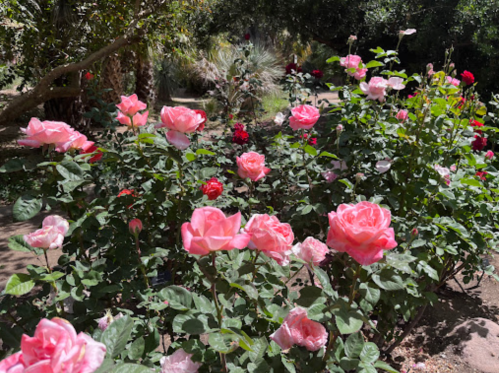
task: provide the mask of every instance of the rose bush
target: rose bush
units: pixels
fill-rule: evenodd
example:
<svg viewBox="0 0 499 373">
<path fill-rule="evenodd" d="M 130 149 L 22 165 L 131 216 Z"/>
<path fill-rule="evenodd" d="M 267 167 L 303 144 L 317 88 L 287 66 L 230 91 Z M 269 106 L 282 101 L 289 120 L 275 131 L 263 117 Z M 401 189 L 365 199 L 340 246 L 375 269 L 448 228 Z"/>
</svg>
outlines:
<svg viewBox="0 0 499 373">
<path fill-rule="evenodd" d="M 168 129 L 167 135 L 146 120 L 122 133 L 113 132 L 114 123 L 98 137 L 95 152 L 78 154 L 76 145 L 55 149 L 73 130 L 64 124 L 50 125 L 33 120 L 32 145 L 47 145 L 42 160 L 12 159 L 1 168 L 0 172 L 41 172 L 43 186 L 20 197 L 13 209 L 16 220 L 29 220 L 42 210 L 59 209 L 61 218 L 52 217 L 33 238 L 11 237 L 9 248 L 43 256 L 47 249 L 63 245 L 58 264 L 32 265 L 10 278 L 0 297 L 0 338 L 8 352 L 21 351 L 0 362 L 11 371 L 25 369 L 23 334 L 35 335 L 41 319 L 66 318 L 74 327 L 63 340 L 64 357 L 78 368 L 84 339 L 99 352 L 99 372 L 326 372 L 396 372 L 379 358 L 382 351 L 388 355 L 407 334 L 428 306 L 439 300 L 437 290 L 461 272 L 466 283 L 484 273 L 496 276 L 482 256 L 498 248 L 496 225 L 498 193 L 496 160 L 492 146 L 496 143 L 498 98 L 494 96 L 489 113 L 472 85 L 451 83 L 450 51 L 442 71 L 410 75 L 394 68 L 399 62 L 396 52 L 376 48 L 372 62 L 364 55 L 356 63 L 334 56 L 329 62 L 347 64 L 346 76 L 365 69 L 351 84 L 331 88 L 339 93 L 340 103 L 319 103 L 321 110 L 297 101 L 307 90 L 296 91 L 305 74 L 296 71 L 286 80 L 294 110 L 278 117 L 276 126 L 247 126 L 247 141 L 233 143 L 233 134 L 197 136 L 207 118 L 189 108 L 162 108 L 162 126 Z M 130 120 L 146 107 L 131 97 L 124 97 L 119 111 Z M 59 363 L 61 358 L 40 349 L 39 360 Z M 70 329 L 66 322 L 49 330 Z M 410 97 L 401 89 L 416 86 Z M 411 28 L 398 37 L 414 37 Z"/>
</svg>

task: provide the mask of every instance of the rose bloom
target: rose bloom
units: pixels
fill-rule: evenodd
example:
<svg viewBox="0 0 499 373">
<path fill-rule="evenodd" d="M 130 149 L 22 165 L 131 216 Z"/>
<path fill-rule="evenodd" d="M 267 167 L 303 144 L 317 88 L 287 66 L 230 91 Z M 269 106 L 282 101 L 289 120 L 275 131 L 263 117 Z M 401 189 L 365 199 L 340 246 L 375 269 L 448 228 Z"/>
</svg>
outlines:
<svg viewBox="0 0 499 373">
<path fill-rule="evenodd" d="M 119 110 L 126 116 L 133 116 L 139 111 L 146 109 L 147 105 L 139 100 L 138 100 L 138 95 L 134 94 L 128 97 L 126 96 L 121 96 L 122 101 L 120 104 L 116 105 Z"/>
<path fill-rule="evenodd" d="M 183 224 L 181 230 L 184 248 L 191 254 L 198 255 L 206 255 L 215 251 L 239 249 L 245 248 L 248 244 L 250 238 L 248 234 L 238 234 L 241 227 L 241 212 L 227 218 L 221 210 L 213 207 L 202 207 L 194 210 L 191 221 Z"/>
<path fill-rule="evenodd" d="M 407 35 L 411 35 L 417 32 L 417 30 L 415 29 L 407 29 L 405 30 L 400 30 L 399 35 L 403 36 Z"/>
<path fill-rule="evenodd" d="M 311 73 L 311 75 L 317 79 L 322 79 L 322 78 L 324 75 L 324 73 L 320 70 L 313 70 Z"/>
<path fill-rule="evenodd" d="M 130 195 L 134 197 L 138 197 L 138 196 L 135 192 L 134 190 L 124 189 L 116 196 L 119 197 L 120 197 L 124 195 Z"/>
<path fill-rule="evenodd" d="M 322 177 L 323 176 L 327 183 L 331 183 L 335 181 L 339 176 L 335 173 L 332 171 L 328 170 L 326 171 L 321 173 Z"/>
<path fill-rule="evenodd" d="M 285 115 L 283 113 L 279 112 L 280 113 L 277 113 L 274 119 L 274 123 L 278 125 L 282 125 L 283 123 L 286 119 Z"/>
<path fill-rule="evenodd" d="M 330 229 L 327 238 L 327 245 L 336 250 L 342 252 L 346 252 L 361 265 L 370 265 L 382 259 L 384 250 L 391 250 L 397 246 L 394 235 L 394 229 L 390 228 L 391 218 L 390 211 L 370 202 L 365 201 L 355 204 L 341 204 L 336 211 L 328 213 Z"/>
<path fill-rule="evenodd" d="M 223 187 L 223 183 L 219 182 L 217 178 L 213 177 L 205 184 L 200 187 L 200 189 L 204 195 L 207 195 L 209 200 L 214 200 L 218 198 L 223 192 L 224 188 Z"/>
<path fill-rule="evenodd" d="M 233 135 L 232 142 L 237 144 L 239 145 L 243 145 L 248 143 L 249 141 L 249 135 L 247 131 L 240 129 L 242 130 L 236 130 Z"/>
<path fill-rule="evenodd" d="M 474 128 L 474 132 L 480 134 L 480 136 L 483 132 L 479 128 L 484 126 L 484 124 L 476 120 L 470 119 L 470 126 Z"/>
<path fill-rule="evenodd" d="M 307 317 L 307 311 L 303 308 L 297 307 L 290 311 L 277 331 L 269 337 L 280 346 L 284 350 L 288 350 L 294 345 L 305 347 L 309 351 L 317 351 L 326 345 L 328 338 L 328 334 L 324 326 L 318 322 L 311 320 Z"/>
<path fill-rule="evenodd" d="M 446 76 L 446 79 L 448 83 L 457 87 L 459 86 L 461 82 L 457 79 L 450 76 Z"/>
<path fill-rule="evenodd" d="M 85 75 L 85 79 L 88 80 L 92 80 L 94 77 L 94 75 L 89 72 L 88 71 Z"/>
<path fill-rule="evenodd" d="M 482 151 L 485 147 L 487 144 L 487 138 L 479 136 L 480 135 L 475 135 L 475 139 L 472 143 L 472 147 L 474 151 Z"/>
<path fill-rule="evenodd" d="M 486 175 L 489 174 L 485 171 L 479 171 L 474 174 L 480 178 L 480 179 L 484 181 L 486 180 Z"/>
<path fill-rule="evenodd" d="M 388 87 L 390 87 L 395 90 L 401 90 L 405 88 L 405 86 L 406 85 L 402 84 L 404 80 L 402 78 L 396 77 L 390 77 L 386 83 Z"/>
<path fill-rule="evenodd" d="M 186 352 L 182 349 L 179 349 L 171 355 L 163 357 L 160 361 L 161 367 L 161 373 L 197 373 L 202 364 L 197 362 L 193 362 L 191 359 L 193 355 Z"/>
<path fill-rule="evenodd" d="M 319 110 L 315 107 L 310 105 L 301 105 L 296 107 L 291 110 L 292 115 L 290 118 L 290 126 L 294 131 L 301 129 L 308 130 L 312 128 L 317 122 L 320 116 Z"/>
<path fill-rule="evenodd" d="M 401 122 L 405 122 L 408 118 L 408 111 L 406 110 L 401 110 L 396 114 L 396 118 Z"/>
<path fill-rule="evenodd" d="M 202 120 L 203 120 L 199 125 L 196 130 L 197 131 L 201 132 L 205 127 L 205 125 L 207 121 L 207 117 L 206 112 L 202 110 L 196 109 L 197 110 L 193 110 L 200 116 L 201 116 Z"/>
<path fill-rule="evenodd" d="M 55 150 L 60 153 L 65 152 L 69 150 L 81 150 L 86 151 L 95 144 L 93 142 L 88 140 L 86 136 L 75 130 L 71 128 L 70 130 L 70 134 L 68 138 L 56 144 Z"/>
<path fill-rule="evenodd" d="M 294 235 L 290 225 L 286 223 L 281 223 L 277 217 L 264 214 L 254 214 L 243 229 L 245 233 L 249 234 L 251 239 L 248 245 L 249 248 L 258 250 L 262 252 L 267 256 L 276 260 L 279 265 L 283 266 L 289 264 L 289 257 L 294 239 Z"/>
<path fill-rule="evenodd" d="M 462 79 L 466 85 L 470 85 L 474 83 L 475 79 L 473 74 L 470 72 L 465 70 L 461 75 Z"/>
<path fill-rule="evenodd" d="M 249 178 L 253 181 L 257 181 L 266 176 L 271 170 L 265 167 L 265 156 L 259 154 L 255 152 L 247 152 L 236 158 L 238 167 L 238 174 L 242 179 Z"/>
<path fill-rule="evenodd" d="M 45 249 L 51 249 L 62 248 L 64 237 L 69 229 L 69 224 L 67 220 L 57 215 L 52 215 L 45 218 L 42 223 L 42 228 L 32 233 L 23 236 L 25 242 L 33 247 Z"/>
<path fill-rule="evenodd" d="M 121 112 L 118 112 L 118 115 L 116 119 L 121 123 L 121 124 L 126 125 L 129 127 L 138 127 L 145 126 L 147 123 L 149 112 L 150 111 L 146 111 L 144 114 L 136 113 L 131 119 L 130 116 L 125 115 Z"/>
<path fill-rule="evenodd" d="M 175 147 L 181 150 L 184 150 L 191 144 L 185 133 L 194 133 L 200 126 L 204 125 L 205 120 L 203 116 L 195 111 L 183 106 L 172 107 L 164 106 L 161 111 L 161 118 L 162 122 L 154 127 L 159 128 L 168 128 L 169 130 L 166 135 L 167 140 Z"/>
<path fill-rule="evenodd" d="M 142 231 L 143 227 L 141 220 L 137 218 L 135 218 L 129 222 L 129 229 L 130 233 L 134 235 L 137 234 L 137 235 Z"/>
<path fill-rule="evenodd" d="M 26 139 L 18 140 L 18 145 L 29 146 L 35 148 L 45 145 L 54 145 L 68 141 L 74 131 L 69 125 L 63 122 L 47 121 L 42 122 L 37 118 L 31 118 L 31 119 L 27 127 L 19 129 L 27 136 Z"/>
<path fill-rule="evenodd" d="M 360 83 L 360 88 L 363 93 L 367 95 L 367 99 L 373 100 L 377 100 L 384 103 L 386 92 L 387 85 L 388 81 L 381 77 L 373 77 L 368 83 L 364 82 Z"/>
<path fill-rule="evenodd" d="M 38 324 L 33 337 L 23 334 L 21 341 L 21 351 L 0 362 L 0 372 L 13 373 L 31 372 L 36 373 L 93 373 L 102 365 L 106 352 L 105 345 L 94 340 L 89 336 L 83 333 L 77 334 L 74 328 L 68 321 L 58 318 L 53 318 L 52 320 L 42 319 Z"/>
<path fill-rule="evenodd" d="M 286 73 L 287 75 L 294 74 L 302 72 L 302 68 L 296 64 L 294 63 L 290 63 L 285 67 Z"/>
<path fill-rule="evenodd" d="M 312 237 L 307 237 L 303 242 L 295 245 L 292 249 L 293 253 L 299 258 L 303 260 L 308 263 L 312 263 L 313 265 L 317 266 L 325 259 L 326 255 L 329 251 L 328 247 L 320 241 Z"/>
<path fill-rule="evenodd" d="M 92 154 L 97 153 L 88 159 L 89 163 L 94 163 L 102 159 L 103 155 L 102 151 L 98 150 L 98 147 L 94 145 L 91 146 L 85 150 L 81 150 L 80 153 L 81 154 Z"/>
<path fill-rule="evenodd" d="M 492 160 L 492 159 L 494 156 L 494 152 L 490 150 L 485 154 L 485 156 L 487 159 Z"/>
<path fill-rule="evenodd" d="M 356 55 L 349 55 L 340 59 L 340 66 L 345 67 L 345 71 L 348 75 L 353 77 L 357 80 L 360 80 L 364 78 L 368 70 L 367 68 L 362 68 L 362 60 L 360 56 Z M 355 72 L 349 72 L 348 69 L 355 69 Z"/>
</svg>

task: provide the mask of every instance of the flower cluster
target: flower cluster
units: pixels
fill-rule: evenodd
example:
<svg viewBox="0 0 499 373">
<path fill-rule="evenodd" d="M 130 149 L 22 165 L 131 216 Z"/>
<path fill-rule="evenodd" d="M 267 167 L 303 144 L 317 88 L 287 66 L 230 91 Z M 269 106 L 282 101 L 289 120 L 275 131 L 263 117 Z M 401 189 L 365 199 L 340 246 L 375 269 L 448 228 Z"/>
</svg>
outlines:
<svg viewBox="0 0 499 373">
<path fill-rule="evenodd" d="M 119 110 L 118 115 L 116 119 L 122 124 L 127 126 L 133 128 L 141 127 L 146 125 L 148 120 L 149 110 L 142 114 L 139 113 L 139 111 L 146 109 L 147 105 L 139 100 L 138 99 L 138 95 L 134 94 L 128 97 L 126 96 L 121 96 L 122 101 L 120 104 L 116 105 Z"/>
<path fill-rule="evenodd" d="M 249 141 L 249 136 L 248 132 L 244 130 L 244 125 L 240 123 L 236 123 L 234 127 L 234 132 L 232 140 L 234 144 L 235 143 L 240 145 L 244 145 L 248 143 Z"/>
<path fill-rule="evenodd" d="M 361 80 L 365 77 L 368 70 L 367 68 L 363 67 L 362 60 L 361 56 L 355 55 L 349 55 L 340 59 L 340 66 L 345 67 L 345 71 L 348 75 L 353 77 L 357 80 Z"/>
</svg>

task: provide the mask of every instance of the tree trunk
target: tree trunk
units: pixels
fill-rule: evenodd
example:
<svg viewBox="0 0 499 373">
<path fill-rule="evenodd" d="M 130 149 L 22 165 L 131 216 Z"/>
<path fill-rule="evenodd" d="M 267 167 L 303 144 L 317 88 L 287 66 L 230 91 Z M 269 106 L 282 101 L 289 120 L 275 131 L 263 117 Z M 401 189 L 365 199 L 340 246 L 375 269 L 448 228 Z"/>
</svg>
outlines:
<svg viewBox="0 0 499 373">
<path fill-rule="evenodd" d="M 147 103 L 151 106 L 154 102 L 155 97 L 154 82 L 154 75 L 153 64 L 146 47 L 143 47 L 145 50 L 140 51 L 137 55 L 136 64 L 136 83 L 135 92 L 140 100 Z"/>
<path fill-rule="evenodd" d="M 111 90 L 107 92 L 104 92 L 103 97 L 104 100 L 110 103 L 119 103 L 121 100 L 120 96 L 123 94 L 123 79 L 121 66 L 119 57 L 117 53 L 111 55 L 106 59 L 105 64 L 102 83 L 102 88 Z"/>
</svg>

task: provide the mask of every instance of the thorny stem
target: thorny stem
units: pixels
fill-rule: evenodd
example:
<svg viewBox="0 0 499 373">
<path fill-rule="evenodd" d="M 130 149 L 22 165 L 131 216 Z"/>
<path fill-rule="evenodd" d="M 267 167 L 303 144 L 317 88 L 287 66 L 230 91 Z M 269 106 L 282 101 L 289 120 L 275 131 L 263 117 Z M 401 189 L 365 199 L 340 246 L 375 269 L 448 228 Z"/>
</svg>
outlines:
<svg viewBox="0 0 499 373">
<path fill-rule="evenodd" d="M 52 274 L 52 270 L 49 264 L 47 253 L 47 249 L 45 249 L 43 250 L 46 263 L 46 267 L 49 274 Z M 52 287 L 54 291 L 55 295 L 56 298 L 58 294 L 58 289 L 56 284 L 55 281 L 51 281 L 50 284 Z M 64 315 L 64 304 L 62 300 L 57 303 L 59 303 L 60 311 L 61 314 Z M 59 313 L 59 311 L 56 306 L 57 313 Z"/>
<path fill-rule="evenodd" d="M 211 291 L 213 296 L 216 309 L 219 327 L 222 328 L 222 309 L 219 304 L 216 292 L 216 281 L 212 282 Z M 222 365 L 223 372 L 227 372 L 225 354 L 220 352 L 221 353 L 219 353 Z M 212 252 L 212 264 L 216 272 L 216 252 Z"/>
</svg>

